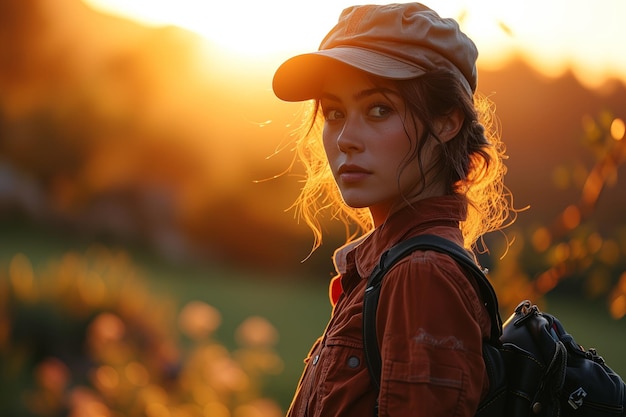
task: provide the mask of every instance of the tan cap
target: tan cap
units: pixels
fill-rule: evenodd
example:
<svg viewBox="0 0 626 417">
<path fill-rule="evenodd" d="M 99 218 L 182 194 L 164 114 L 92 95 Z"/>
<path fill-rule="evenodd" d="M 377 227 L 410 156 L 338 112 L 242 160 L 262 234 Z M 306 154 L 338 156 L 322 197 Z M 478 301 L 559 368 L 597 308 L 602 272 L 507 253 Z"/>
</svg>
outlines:
<svg viewBox="0 0 626 417">
<path fill-rule="evenodd" d="M 444 68 L 456 73 L 471 97 L 476 88 L 477 78 L 476 61 L 478 54 L 476 46 L 460 29 L 455 20 L 441 17 L 434 11 L 419 3 L 354 6 L 344 9 L 337 24 L 322 41 L 318 51 L 293 57 L 284 62 L 274 74 L 273 87 L 276 96 L 285 101 L 301 101 L 319 97 L 326 69 L 331 60 L 338 61 L 377 76 L 389 79 L 409 79 L 418 77 L 431 70 Z"/>
</svg>

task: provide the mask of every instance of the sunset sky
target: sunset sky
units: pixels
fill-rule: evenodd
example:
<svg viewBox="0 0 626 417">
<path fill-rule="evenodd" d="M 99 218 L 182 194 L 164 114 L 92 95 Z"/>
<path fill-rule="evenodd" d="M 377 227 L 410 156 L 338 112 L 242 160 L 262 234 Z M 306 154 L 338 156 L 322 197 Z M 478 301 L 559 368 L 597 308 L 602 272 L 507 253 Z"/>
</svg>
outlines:
<svg viewBox="0 0 626 417">
<path fill-rule="evenodd" d="M 626 27 L 623 23 L 626 13 L 626 0 L 599 0 L 594 2 L 578 0 L 526 0 L 522 1 L 502 0 L 431 0 L 425 3 L 443 15 L 460 19 L 464 30 L 475 40 L 481 52 L 480 64 L 494 68 L 516 53 L 526 55 L 540 69 L 550 75 L 558 75 L 564 68 L 571 66 L 584 83 L 590 86 L 601 84 L 607 76 L 614 76 L 626 81 Z M 335 22 L 341 10 L 355 2 L 348 0 L 319 0 L 314 2 L 298 0 L 245 0 L 233 1 L 179 0 L 83 0 L 92 7 L 98 10 L 131 18 L 146 24 L 155 25 L 173 24 L 193 30 L 232 53 L 251 56 L 275 54 L 281 57 L 317 48 L 318 43 Z"/>
</svg>

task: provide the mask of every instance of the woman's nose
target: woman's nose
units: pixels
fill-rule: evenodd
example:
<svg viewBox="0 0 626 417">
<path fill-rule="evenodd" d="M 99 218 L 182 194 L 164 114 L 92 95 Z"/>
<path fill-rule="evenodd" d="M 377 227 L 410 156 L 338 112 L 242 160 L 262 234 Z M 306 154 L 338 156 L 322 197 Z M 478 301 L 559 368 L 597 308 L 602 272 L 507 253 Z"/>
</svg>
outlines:
<svg viewBox="0 0 626 417">
<path fill-rule="evenodd" d="M 339 150 L 345 153 L 353 152 L 357 152 L 363 149 L 363 144 L 360 138 L 360 131 L 358 123 L 358 120 L 347 118 L 339 133 L 337 137 L 337 143 Z"/>
</svg>

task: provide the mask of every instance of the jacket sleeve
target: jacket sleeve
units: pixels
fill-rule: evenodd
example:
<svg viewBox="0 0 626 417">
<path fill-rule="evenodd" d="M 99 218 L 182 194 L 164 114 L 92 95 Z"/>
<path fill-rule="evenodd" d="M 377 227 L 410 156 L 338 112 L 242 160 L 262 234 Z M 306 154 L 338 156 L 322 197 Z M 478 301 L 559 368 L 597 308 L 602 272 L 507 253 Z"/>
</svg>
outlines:
<svg viewBox="0 0 626 417">
<path fill-rule="evenodd" d="M 399 263 L 389 271 L 383 282 L 377 315 L 377 331 L 382 361 L 381 389 L 379 395 L 379 416 L 384 417 L 424 416 L 433 417 L 468 417 L 474 415 L 487 382 L 482 352 L 484 309 L 474 288 L 459 266 L 449 257 L 439 253 L 417 251 Z"/>
</svg>

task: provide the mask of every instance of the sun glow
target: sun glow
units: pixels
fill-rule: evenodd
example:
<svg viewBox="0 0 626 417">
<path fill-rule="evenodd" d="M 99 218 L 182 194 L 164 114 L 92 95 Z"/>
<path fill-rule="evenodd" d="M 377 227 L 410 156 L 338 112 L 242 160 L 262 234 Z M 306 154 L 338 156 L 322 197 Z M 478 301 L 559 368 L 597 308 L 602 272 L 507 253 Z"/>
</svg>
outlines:
<svg viewBox="0 0 626 417">
<path fill-rule="evenodd" d="M 83 0 L 89 5 L 97 10 L 129 17 L 142 23 L 150 25 L 164 25 L 171 24 L 188 29 L 201 35 L 223 49 L 233 53 L 256 56 L 280 51 L 316 48 L 325 31 L 334 24 L 337 14 L 328 12 L 328 8 L 321 8 L 314 2 L 296 2 L 288 0 L 261 1 L 251 0 L 209 2 L 196 0 L 162 1 L 140 0 Z"/>
<path fill-rule="evenodd" d="M 620 18 L 626 14 L 626 3 L 622 0 L 604 0 L 590 5 L 586 0 L 528 0 L 517 2 L 486 0 L 431 0 L 426 3 L 444 16 L 453 17 L 460 21 L 463 28 L 477 43 L 481 52 L 480 64 L 497 68 L 512 56 L 522 54 L 548 75 L 557 75 L 570 66 L 587 85 L 600 84 L 608 75 L 626 80 L 626 55 L 623 44 L 626 34 L 626 28 Z M 265 56 L 275 54 L 289 54 L 316 49 L 323 36 L 333 26 L 342 8 L 358 3 L 351 0 L 320 0 L 313 2 L 294 0 L 240 0 L 236 2 L 219 1 L 181 0 L 176 2 L 160 0 L 84 0 L 89 6 L 104 12 L 125 16 L 149 25 L 173 24 L 194 31 L 229 53 L 245 56 Z"/>
</svg>

